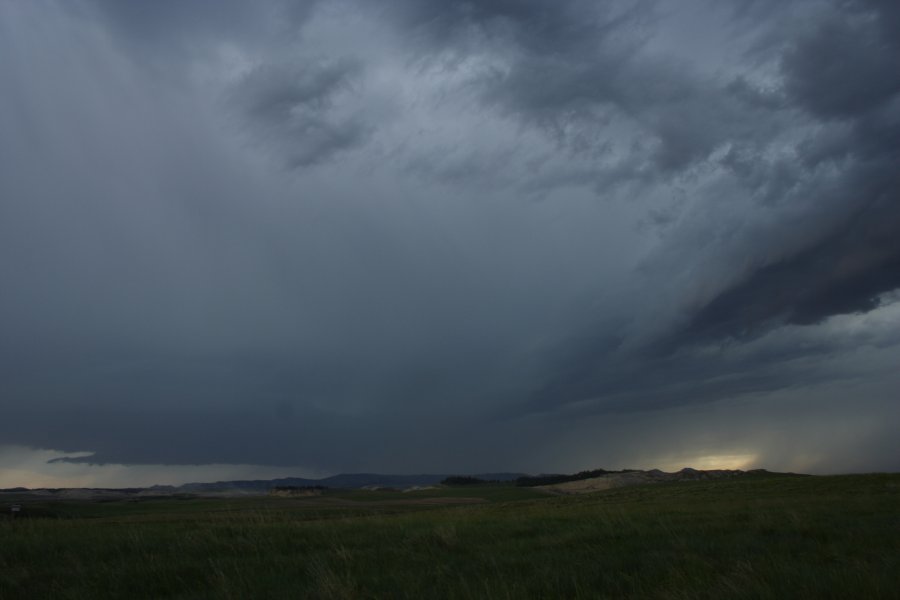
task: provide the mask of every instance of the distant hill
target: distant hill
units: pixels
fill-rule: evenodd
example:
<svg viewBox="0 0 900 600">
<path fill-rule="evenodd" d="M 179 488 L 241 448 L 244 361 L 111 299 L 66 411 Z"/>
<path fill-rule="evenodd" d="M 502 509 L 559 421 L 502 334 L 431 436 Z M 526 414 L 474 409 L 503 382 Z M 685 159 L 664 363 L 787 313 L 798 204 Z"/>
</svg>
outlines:
<svg viewBox="0 0 900 600">
<path fill-rule="evenodd" d="M 655 469 L 647 471 L 628 470 L 618 471 L 591 471 L 569 476 L 558 476 L 554 475 L 520 478 L 516 484 L 538 488 L 552 493 L 563 494 L 581 494 L 641 484 L 686 481 L 702 481 L 754 477 L 782 477 L 801 476 L 793 473 L 779 473 L 758 469 L 748 471 L 736 470 L 697 470 L 688 467 L 676 472 L 668 473 Z"/>
<path fill-rule="evenodd" d="M 322 486 L 328 488 L 355 489 L 369 487 L 402 488 L 437 485 L 447 478 L 461 477 L 457 474 L 417 474 L 409 475 L 359 473 L 355 474 L 341 474 L 319 479 L 299 478 L 282 478 L 267 480 L 241 480 L 204 483 L 190 483 L 178 486 L 154 486 L 154 490 L 170 493 L 191 493 L 236 490 L 248 492 L 264 492 L 277 487 L 305 487 Z M 619 471 L 610 471 L 599 469 L 571 474 L 557 474 L 529 475 L 521 473 L 487 473 L 464 476 L 476 480 L 512 482 L 519 486 L 550 488 L 582 481 L 589 481 L 604 488 L 663 481 L 719 479 L 751 475 L 775 475 L 762 469 L 748 471 L 732 470 L 698 470 L 686 468 L 674 473 L 665 473 L 656 469 L 645 471 L 627 469 Z M 584 485 L 569 485 L 558 489 L 581 489 Z"/>
<path fill-rule="evenodd" d="M 299 487 L 322 486 L 329 488 L 391 487 L 402 488 L 417 486 L 436 485 L 453 474 L 421 474 L 407 475 L 361 473 L 357 474 L 341 474 L 319 479 L 297 478 L 281 478 L 269 480 L 249 480 L 221 481 L 209 483 L 190 483 L 177 486 L 153 486 L 160 491 L 189 493 L 227 490 L 264 491 L 277 487 Z M 479 479 L 497 481 L 514 481 L 526 475 L 522 473 L 485 473 L 471 476 Z"/>
<path fill-rule="evenodd" d="M 243 480 L 189 483 L 177 486 L 157 485 L 145 488 L 124 488 L 110 489 L 88 488 L 44 489 L 13 488 L 0 490 L 0 493 L 40 494 L 56 497 L 86 497 L 152 496 L 186 494 L 236 495 L 265 494 L 275 488 L 310 488 L 351 489 L 383 487 L 401 489 L 439 485 L 446 480 L 451 484 L 457 480 L 475 480 L 505 482 L 518 486 L 539 488 L 548 492 L 561 494 L 582 493 L 638 484 L 674 481 L 724 479 L 738 477 L 794 475 L 770 472 L 760 469 L 747 471 L 733 470 L 698 470 L 686 468 L 674 473 L 666 473 L 656 469 L 646 471 L 630 470 L 610 471 L 599 469 L 571 474 L 551 474 L 533 475 L 505 472 L 468 475 L 452 474 L 422 474 L 404 475 L 367 473 L 341 474 L 319 479 L 293 477 L 264 480 Z"/>
</svg>

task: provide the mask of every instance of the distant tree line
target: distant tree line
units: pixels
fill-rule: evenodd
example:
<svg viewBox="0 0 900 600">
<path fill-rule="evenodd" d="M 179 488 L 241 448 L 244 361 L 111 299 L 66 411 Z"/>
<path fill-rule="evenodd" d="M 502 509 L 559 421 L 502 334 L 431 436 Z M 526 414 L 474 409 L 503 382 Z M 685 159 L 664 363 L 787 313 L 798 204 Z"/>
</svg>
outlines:
<svg viewBox="0 0 900 600">
<path fill-rule="evenodd" d="M 452 486 L 475 485 L 495 484 L 499 481 L 481 479 L 476 477 L 468 476 L 448 476 L 440 482 L 443 485 Z"/>
<path fill-rule="evenodd" d="M 516 479 L 515 484 L 522 487 L 529 487 L 558 484 L 572 481 L 576 481 L 598 477 L 609 474 L 620 473 L 634 472 L 634 469 L 625 469 L 617 471 L 611 471 L 603 469 L 582 471 L 574 474 L 545 474 L 534 476 L 523 476 Z"/>
<path fill-rule="evenodd" d="M 323 491 L 329 489 L 325 486 L 319 485 L 314 485 L 310 486 L 275 486 L 270 489 L 272 490 L 282 492 L 314 491 Z"/>
</svg>

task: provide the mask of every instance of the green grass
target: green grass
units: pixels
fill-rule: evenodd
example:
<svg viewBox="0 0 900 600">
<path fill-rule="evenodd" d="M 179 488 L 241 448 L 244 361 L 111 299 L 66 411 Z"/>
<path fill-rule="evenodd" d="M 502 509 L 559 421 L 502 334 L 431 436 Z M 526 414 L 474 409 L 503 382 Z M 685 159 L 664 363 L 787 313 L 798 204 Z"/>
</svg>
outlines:
<svg viewBox="0 0 900 600">
<path fill-rule="evenodd" d="M 527 487 L 517 487 L 513 485 L 487 485 L 467 486 L 441 487 L 403 492 L 395 491 L 378 491 L 363 490 L 329 491 L 327 496 L 345 498 L 360 501 L 380 502 L 387 499 L 398 500 L 408 500 L 430 498 L 465 498 L 476 497 L 492 502 L 503 502 L 532 499 L 547 497 L 547 493 Z"/>
<path fill-rule="evenodd" d="M 500 486 L 450 488 L 417 492 L 345 492 L 312 499 L 274 498 L 151 500 L 136 502 L 63 502 L 25 507 L 50 517 L 0 521 L 0 598 L 667 598 L 900 598 L 900 474 L 825 477 L 753 478 L 708 482 L 659 484 L 570 497 L 534 496 L 540 492 Z M 390 499 L 412 497 L 483 497 L 491 503 L 447 508 L 390 504 Z"/>
</svg>

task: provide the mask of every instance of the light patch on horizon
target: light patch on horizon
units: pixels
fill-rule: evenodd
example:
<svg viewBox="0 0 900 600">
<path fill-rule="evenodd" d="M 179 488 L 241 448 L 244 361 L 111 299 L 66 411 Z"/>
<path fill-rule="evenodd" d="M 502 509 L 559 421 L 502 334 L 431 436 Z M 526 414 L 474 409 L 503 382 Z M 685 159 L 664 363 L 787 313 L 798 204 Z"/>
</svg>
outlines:
<svg viewBox="0 0 900 600">
<path fill-rule="evenodd" d="M 288 467 L 273 467 L 262 465 L 232 464 L 176 465 L 148 465 L 96 464 L 64 461 L 59 459 L 74 458 L 89 458 L 93 452 L 62 452 L 55 450 L 0 445 L 0 488 L 26 487 L 32 489 L 73 487 L 110 488 L 147 487 L 154 485 L 180 485 L 185 483 L 279 478 L 286 477 L 318 478 L 326 476 L 311 469 Z"/>
<path fill-rule="evenodd" d="M 746 470 L 758 468 L 757 462 L 758 454 L 723 454 L 721 455 L 710 455 L 680 456 L 676 458 L 665 458 L 655 463 L 661 471 L 674 472 L 686 467 L 702 470 Z"/>
</svg>

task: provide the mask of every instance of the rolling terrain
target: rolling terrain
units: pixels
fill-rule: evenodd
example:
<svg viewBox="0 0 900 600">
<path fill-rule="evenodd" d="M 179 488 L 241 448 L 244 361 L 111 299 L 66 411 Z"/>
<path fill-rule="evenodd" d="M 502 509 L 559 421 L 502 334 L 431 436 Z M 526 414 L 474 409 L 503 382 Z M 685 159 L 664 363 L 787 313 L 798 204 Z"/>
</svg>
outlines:
<svg viewBox="0 0 900 600">
<path fill-rule="evenodd" d="M 900 474 L 837 476 L 760 476 L 661 482 L 575 495 L 552 495 L 543 490 L 507 485 L 443 487 L 407 492 L 380 490 L 329 490 L 316 497 L 154 497 L 96 500 L 22 499 L 25 518 L 0 519 L 0 598 L 485 598 L 896 598 L 900 577 Z M 20 496 L 5 493 L 3 502 Z"/>
</svg>

